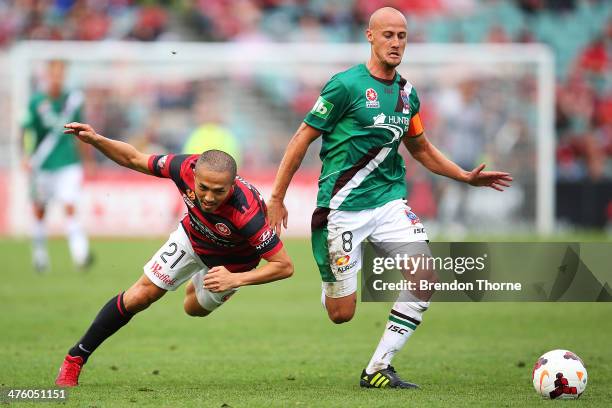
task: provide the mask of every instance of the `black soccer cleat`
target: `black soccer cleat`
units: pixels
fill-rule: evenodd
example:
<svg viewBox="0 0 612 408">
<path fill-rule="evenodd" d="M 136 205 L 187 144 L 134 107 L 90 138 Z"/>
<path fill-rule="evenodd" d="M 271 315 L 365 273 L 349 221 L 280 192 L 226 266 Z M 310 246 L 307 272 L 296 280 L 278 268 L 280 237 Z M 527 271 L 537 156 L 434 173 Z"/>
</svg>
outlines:
<svg viewBox="0 0 612 408">
<path fill-rule="evenodd" d="M 418 385 L 404 381 L 397 374 L 394 368 L 390 365 L 386 368 L 378 371 L 372 374 L 367 374 L 364 368 L 361 375 L 360 382 L 360 386 L 366 388 L 389 388 L 412 389 L 419 389 Z"/>
</svg>

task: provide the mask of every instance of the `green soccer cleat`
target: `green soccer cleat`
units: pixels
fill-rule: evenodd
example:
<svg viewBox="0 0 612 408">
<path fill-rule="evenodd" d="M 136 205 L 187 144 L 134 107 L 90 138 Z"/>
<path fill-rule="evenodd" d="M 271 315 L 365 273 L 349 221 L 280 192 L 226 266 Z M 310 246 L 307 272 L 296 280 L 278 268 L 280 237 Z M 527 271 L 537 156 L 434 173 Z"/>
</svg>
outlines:
<svg viewBox="0 0 612 408">
<path fill-rule="evenodd" d="M 390 365 L 386 368 L 378 371 L 372 374 L 367 374 L 364 368 L 361 375 L 360 382 L 360 386 L 366 388 L 386 388 L 419 389 L 418 385 L 404 381 L 398 376 L 394 368 Z"/>
</svg>

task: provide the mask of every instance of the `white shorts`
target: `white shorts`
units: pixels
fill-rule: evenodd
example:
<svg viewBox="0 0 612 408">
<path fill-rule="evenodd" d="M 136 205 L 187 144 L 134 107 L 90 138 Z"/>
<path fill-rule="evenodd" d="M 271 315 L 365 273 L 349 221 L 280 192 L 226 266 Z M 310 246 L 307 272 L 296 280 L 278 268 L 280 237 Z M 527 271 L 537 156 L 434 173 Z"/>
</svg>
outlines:
<svg viewBox="0 0 612 408">
<path fill-rule="evenodd" d="M 65 204 L 75 204 L 78 202 L 82 187 L 83 179 L 83 167 L 79 164 L 74 164 L 52 171 L 41 170 L 32 172 L 32 199 L 37 204 L 44 205 L 48 204 L 51 200 L 56 199 Z"/>
<path fill-rule="evenodd" d="M 167 241 L 155 254 L 147 264 L 143 267 L 145 275 L 158 287 L 165 290 L 174 291 L 190 278 L 194 285 L 196 296 L 200 305 L 209 312 L 213 311 L 226 301 L 237 289 L 213 293 L 203 287 L 203 279 L 209 269 L 194 251 L 187 235 L 180 224 L 177 229 L 172 233 Z"/>
<path fill-rule="evenodd" d="M 380 243 L 403 243 L 426 242 L 428 238 L 423 225 L 418 217 L 411 210 L 405 200 L 399 199 L 390 202 L 379 208 L 356 211 L 329 210 L 326 228 L 316 229 L 313 221 L 313 250 L 323 281 L 322 286 L 326 295 L 333 298 L 344 297 L 357 291 L 358 273 L 362 265 L 362 242 L 366 239 L 373 244 Z"/>
</svg>

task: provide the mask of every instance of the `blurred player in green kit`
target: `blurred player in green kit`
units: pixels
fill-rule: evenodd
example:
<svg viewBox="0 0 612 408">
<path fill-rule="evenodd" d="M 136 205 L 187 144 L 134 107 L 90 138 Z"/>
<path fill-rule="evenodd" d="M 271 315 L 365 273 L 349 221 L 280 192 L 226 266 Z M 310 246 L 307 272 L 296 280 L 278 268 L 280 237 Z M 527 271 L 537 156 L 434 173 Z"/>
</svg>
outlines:
<svg viewBox="0 0 612 408">
<path fill-rule="evenodd" d="M 83 168 L 81 164 L 82 152 L 72 136 L 63 134 L 63 124 L 83 120 L 83 94 L 79 91 L 68 91 L 64 89 L 65 62 L 56 60 L 46 63 L 46 90 L 33 94 L 29 102 L 23 127 L 24 167 L 29 173 L 31 184 L 30 188 L 34 211 L 33 240 L 32 256 L 34 268 L 39 272 L 49 271 L 50 263 L 46 242 L 47 232 L 45 225 L 45 213 L 50 201 L 58 201 L 64 207 L 66 230 L 71 257 L 74 264 L 81 269 L 88 267 L 92 261 L 88 239 L 83 228 L 76 216 L 76 206 L 81 197 L 81 191 L 83 179 Z"/>
</svg>

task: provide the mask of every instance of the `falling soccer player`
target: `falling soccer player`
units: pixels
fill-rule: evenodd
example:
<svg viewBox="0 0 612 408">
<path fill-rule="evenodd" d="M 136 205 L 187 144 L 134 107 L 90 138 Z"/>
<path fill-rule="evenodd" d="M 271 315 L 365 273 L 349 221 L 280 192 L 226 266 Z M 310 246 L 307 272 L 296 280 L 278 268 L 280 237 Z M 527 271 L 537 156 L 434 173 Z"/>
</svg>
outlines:
<svg viewBox="0 0 612 408">
<path fill-rule="evenodd" d="M 87 124 L 69 123 L 64 133 L 74 135 L 83 142 L 92 145 L 119 165 L 147 174 L 172 179 L 186 204 L 188 210 L 177 229 L 144 267 L 144 274 L 127 290 L 112 298 L 104 305 L 83 336 L 68 352 L 57 376 L 56 385 L 68 387 L 76 386 L 83 366 L 101 343 L 130 321 L 135 314 L 145 309 L 169 291 L 173 291 L 187 281 L 184 309 L 189 316 L 206 316 L 223 304 L 240 286 L 261 284 L 290 277 L 293 272 L 293 265 L 280 240 L 266 220 L 265 203 L 257 190 L 245 180 L 238 176 L 236 163 L 230 155 L 216 149 L 193 155 L 150 155 L 139 152 L 131 145 L 99 135 Z M 262 257 L 268 262 L 257 268 Z"/>
</svg>

